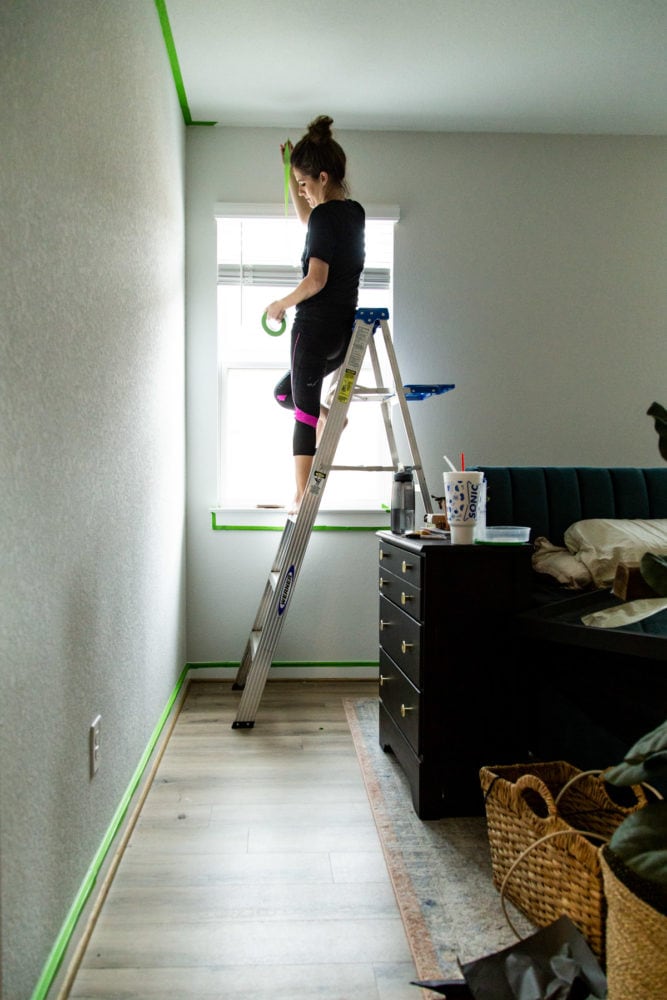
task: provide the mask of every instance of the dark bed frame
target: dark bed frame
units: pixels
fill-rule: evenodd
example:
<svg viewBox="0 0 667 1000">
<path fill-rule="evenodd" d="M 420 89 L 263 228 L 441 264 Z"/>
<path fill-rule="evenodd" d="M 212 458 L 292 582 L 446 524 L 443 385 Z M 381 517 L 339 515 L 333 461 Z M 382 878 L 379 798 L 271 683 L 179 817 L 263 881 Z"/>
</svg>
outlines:
<svg viewBox="0 0 667 1000">
<path fill-rule="evenodd" d="M 667 518 L 667 467 L 657 468 L 533 467 L 501 467 L 477 466 L 484 472 L 487 483 L 487 525 L 511 524 L 531 526 L 531 540 L 543 535 L 556 545 L 562 546 L 564 533 L 568 526 L 578 520 L 594 518 Z"/>
<path fill-rule="evenodd" d="M 620 602 L 608 591 L 574 592 L 535 572 L 531 605 L 514 617 L 514 648 L 518 666 L 512 680 L 516 687 L 508 720 L 520 735 L 520 751 L 525 757 L 543 760 L 566 760 L 582 769 L 603 768 L 619 760 L 635 740 L 667 719 L 667 611 L 622 629 L 592 628 L 581 623 L 582 614 Z M 667 468 L 503 467 L 480 466 L 487 481 L 487 525 L 513 524 L 531 526 L 531 542 L 541 535 L 562 546 L 565 529 L 575 521 L 591 518 L 667 518 Z"/>
</svg>

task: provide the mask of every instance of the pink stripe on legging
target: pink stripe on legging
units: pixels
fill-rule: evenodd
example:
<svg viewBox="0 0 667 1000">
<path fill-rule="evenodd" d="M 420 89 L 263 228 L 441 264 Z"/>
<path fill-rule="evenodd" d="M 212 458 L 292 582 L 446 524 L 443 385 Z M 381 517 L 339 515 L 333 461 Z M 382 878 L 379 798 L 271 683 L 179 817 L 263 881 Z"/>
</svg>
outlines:
<svg viewBox="0 0 667 1000">
<path fill-rule="evenodd" d="M 318 417 L 315 417 L 295 407 L 294 416 L 295 414 L 295 419 L 312 427 L 316 427 L 318 422 Z"/>
</svg>

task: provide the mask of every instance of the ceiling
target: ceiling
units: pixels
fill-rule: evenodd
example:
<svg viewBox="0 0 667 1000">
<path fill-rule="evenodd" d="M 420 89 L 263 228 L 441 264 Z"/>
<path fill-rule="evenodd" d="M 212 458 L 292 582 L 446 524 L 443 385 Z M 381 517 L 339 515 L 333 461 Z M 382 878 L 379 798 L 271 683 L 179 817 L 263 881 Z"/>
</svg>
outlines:
<svg viewBox="0 0 667 1000">
<path fill-rule="evenodd" d="M 667 135 L 667 0 L 335 0 L 306 3 L 279 0 L 156 0 L 167 16 L 173 39 L 172 63 L 182 75 L 181 102 L 187 124 L 302 129 L 318 114 L 330 114 L 337 129 L 420 131 L 516 132 Z"/>
</svg>

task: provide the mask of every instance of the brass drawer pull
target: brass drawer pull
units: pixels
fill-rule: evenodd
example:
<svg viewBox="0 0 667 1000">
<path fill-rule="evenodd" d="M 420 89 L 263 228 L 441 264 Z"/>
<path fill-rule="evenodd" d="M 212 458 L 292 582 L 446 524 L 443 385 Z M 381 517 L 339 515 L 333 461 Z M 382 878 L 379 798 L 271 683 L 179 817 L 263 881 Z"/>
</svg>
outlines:
<svg viewBox="0 0 667 1000">
<path fill-rule="evenodd" d="M 379 579 L 379 589 L 381 590 L 385 588 L 383 587 L 388 587 L 391 583 L 391 581 L 380 576 Z"/>
<path fill-rule="evenodd" d="M 414 596 L 412 595 L 407 594 L 403 591 L 401 594 L 401 602 L 404 606 L 409 600 L 414 600 Z"/>
<path fill-rule="evenodd" d="M 389 680 L 389 677 L 381 674 L 379 676 L 379 686 L 381 687 L 383 686 L 385 682 Z"/>
<path fill-rule="evenodd" d="M 413 565 L 408 563 L 404 560 L 401 565 L 401 570 L 404 574 L 412 570 L 413 566 Z"/>
<path fill-rule="evenodd" d="M 414 706 L 406 706 L 405 704 L 401 704 L 400 712 L 401 716 L 401 717 L 405 718 L 407 713 L 414 710 Z"/>
<path fill-rule="evenodd" d="M 391 626 L 391 622 L 380 619 L 379 624 L 379 630 L 382 631 L 387 627 Z"/>
<path fill-rule="evenodd" d="M 379 555 L 379 560 L 382 561 L 385 559 L 389 559 L 391 557 L 391 553 L 387 551 L 386 551 L 381 547 L 380 546 Z"/>
<path fill-rule="evenodd" d="M 403 654 L 410 652 L 414 648 L 414 644 L 407 642 L 404 639 L 401 644 L 401 650 Z"/>
</svg>

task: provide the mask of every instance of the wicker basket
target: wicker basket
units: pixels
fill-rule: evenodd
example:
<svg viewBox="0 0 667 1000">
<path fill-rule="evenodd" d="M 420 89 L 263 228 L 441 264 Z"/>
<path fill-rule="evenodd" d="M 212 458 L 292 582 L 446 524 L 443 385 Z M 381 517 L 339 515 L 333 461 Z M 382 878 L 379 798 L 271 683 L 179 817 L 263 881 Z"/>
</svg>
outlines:
<svg viewBox="0 0 667 1000">
<path fill-rule="evenodd" d="M 538 927 L 546 926 L 565 913 L 573 921 L 598 956 L 603 958 L 606 908 L 599 856 L 600 841 L 605 842 L 628 814 L 647 803 L 641 787 L 632 788 L 636 801 L 631 806 L 621 806 L 610 798 L 598 773 L 583 772 L 564 761 L 481 768 L 480 779 L 484 794 L 494 885 Z"/>
<path fill-rule="evenodd" d="M 612 868 L 610 856 L 605 848 L 599 850 L 607 905 L 606 940 L 606 970 L 609 1000 L 629 1000 L 633 998 L 644 1000 L 664 1000 L 667 990 L 667 917 L 643 900 L 626 885 Z"/>
</svg>

